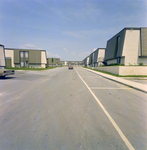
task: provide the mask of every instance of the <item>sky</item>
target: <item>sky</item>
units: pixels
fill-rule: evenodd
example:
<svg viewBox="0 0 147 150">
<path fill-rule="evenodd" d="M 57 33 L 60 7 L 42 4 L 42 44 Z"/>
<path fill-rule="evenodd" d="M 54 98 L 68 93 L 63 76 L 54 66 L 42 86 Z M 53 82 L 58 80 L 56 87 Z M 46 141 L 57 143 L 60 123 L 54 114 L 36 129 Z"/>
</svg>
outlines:
<svg viewBox="0 0 147 150">
<path fill-rule="evenodd" d="M 107 41 L 120 31 L 126 27 L 147 27 L 147 0 L 0 0 L 0 44 L 4 45 L 6 49 L 7 48 L 13 48 L 46 50 L 48 58 L 53 57 L 59 58 L 64 61 L 81 61 L 91 53 L 92 53 L 94 49 L 101 48 L 106 48 Z"/>
</svg>

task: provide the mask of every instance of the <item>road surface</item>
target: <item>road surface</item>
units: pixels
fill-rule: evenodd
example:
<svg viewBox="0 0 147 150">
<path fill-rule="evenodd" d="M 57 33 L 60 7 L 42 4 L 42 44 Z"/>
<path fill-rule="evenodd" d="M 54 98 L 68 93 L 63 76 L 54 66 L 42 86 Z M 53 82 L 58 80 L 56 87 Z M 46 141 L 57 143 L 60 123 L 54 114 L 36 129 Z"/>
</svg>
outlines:
<svg viewBox="0 0 147 150">
<path fill-rule="evenodd" d="M 125 86 L 92 73 L 80 67 L 75 67 L 72 71 L 65 67 L 43 71 L 16 71 L 16 75 L 7 77 L 4 79 L 0 79 L 0 150 L 99 150 L 113 150 L 136 149 L 143 150 L 147 149 L 147 94 Z"/>
</svg>

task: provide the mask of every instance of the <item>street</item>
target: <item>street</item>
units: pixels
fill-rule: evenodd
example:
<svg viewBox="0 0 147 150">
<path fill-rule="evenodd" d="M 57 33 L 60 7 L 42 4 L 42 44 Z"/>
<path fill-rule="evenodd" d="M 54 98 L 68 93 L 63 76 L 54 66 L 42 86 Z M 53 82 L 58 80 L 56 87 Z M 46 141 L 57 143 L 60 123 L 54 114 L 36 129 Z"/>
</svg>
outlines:
<svg viewBox="0 0 147 150">
<path fill-rule="evenodd" d="M 5 79 L 0 79 L 0 150 L 99 150 L 116 150 L 132 149 L 147 150 L 147 94 L 118 83 L 107 79 L 86 70 L 81 67 L 74 67 L 73 71 L 65 67 L 58 68 L 44 71 L 16 71 L 15 75 L 6 77 Z"/>
</svg>

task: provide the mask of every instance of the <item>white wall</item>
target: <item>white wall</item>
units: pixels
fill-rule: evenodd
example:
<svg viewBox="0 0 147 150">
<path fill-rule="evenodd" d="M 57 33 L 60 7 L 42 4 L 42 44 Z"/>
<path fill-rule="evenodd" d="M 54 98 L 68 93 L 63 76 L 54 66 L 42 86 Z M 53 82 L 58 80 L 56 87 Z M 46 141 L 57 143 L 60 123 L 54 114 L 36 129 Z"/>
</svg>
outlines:
<svg viewBox="0 0 147 150">
<path fill-rule="evenodd" d="M 117 66 L 111 66 L 107 67 L 95 67 L 94 69 L 107 72 L 115 74 L 119 74 L 119 67 Z"/>
<path fill-rule="evenodd" d="M 47 66 L 44 64 L 47 64 L 46 51 L 41 51 L 41 67 L 44 68 Z"/>
<path fill-rule="evenodd" d="M 46 68 L 41 65 L 29 65 L 29 68 Z"/>
<path fill-rule="evenodd" d="M 119 67 L 119 75 L 147 75 L 147 67 L 145 66 L 121 66 L 123 67 Z"/>
<path fill-rule="evenodd" d="M 46 65 L 45 64 L 41 64 L 41 68 L 46 68 Z"/>
<path fill-rule="evenodd" d="M 46 51 L 41 51 L 41 63 L 43 63 L 47 64 Z"/>
<path fill-rule="evenodd" d="M 147 67 L 145 66 L 110 66 L 108 67 L 94 67 L 94 69 L 95 69 L 111 73 L 119 75 L 147 75 Z"/>
<path fill-rule="evenodd" d="M 125 65 L 137 65 L 138 61 L 139 48 L 140 42 L 140 30 L 126 30 L 125 40 L 124 43 L 123 52 L 122 56 L 125 56 Z"/>
<path fill-rule="evenodd" d="M 103 63 L 99 61 L 98 64 L 98 66 L 103 66 L 104 64 Z"/>
<path fill-rule="evenodd" d="M 4 47 L 0 45 L 0 66 L 4 66 L 2 67 L 6 66 L 5 61 L 5 56 L 4 52 L 5 54 Z"/>
<path fill-rule="evenodd" d="M 14 50 L 9 50 L 5 49 L 5 57 L 11 57 L 11 63 L 12 67 L 15 67 L 14 62 Z"/>
<path fill-rule="evenodd" d="M 87 57 L 87 66 L 89 63 L 89 57 Z"/>
<path fill-rule="evenodd" d="M 105 50 L 103 49 L 99 49 L 98 54 L 98 58 L 97 62 L 102 61 L 104 60 L 105 54 Z"/>
</svg>

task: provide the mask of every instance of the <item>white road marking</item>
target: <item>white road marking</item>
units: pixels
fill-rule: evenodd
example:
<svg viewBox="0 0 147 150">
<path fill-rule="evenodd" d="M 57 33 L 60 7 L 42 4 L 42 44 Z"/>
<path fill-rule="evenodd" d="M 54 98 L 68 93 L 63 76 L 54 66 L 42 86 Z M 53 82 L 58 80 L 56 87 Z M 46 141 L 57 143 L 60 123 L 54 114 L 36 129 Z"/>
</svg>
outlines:
<svg viewBox="0 0 147 150">
<path fill-rule="evenodd" d="M 2 95 L 0 92 L 0 97 Z"/>
<path fill-rule="evenodd" d="M 110 115 L 102 104 L 96 96 L 92 91 L 90 88 L 82 78 L 79 74 L 76 69 L 75 70 L 77 73 L 79 77 L 83 82 L 93 96 L 104 112 L 105 114 L 108 118 L 118 133 L 126 145 L 130 150 L 135 150 L 131 144 L 121 130 Z"/>
<path fill-rule="evenodd" d="M 132 89 L 130 88 L 121 88 L 109 87 L 90 87 L 90 89 Z"/>
</svg>

